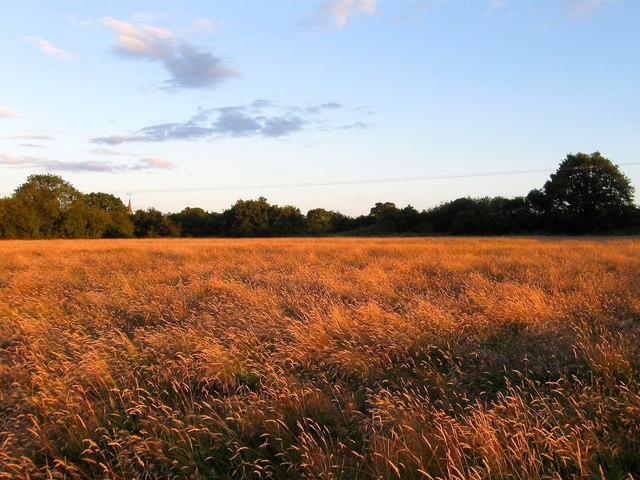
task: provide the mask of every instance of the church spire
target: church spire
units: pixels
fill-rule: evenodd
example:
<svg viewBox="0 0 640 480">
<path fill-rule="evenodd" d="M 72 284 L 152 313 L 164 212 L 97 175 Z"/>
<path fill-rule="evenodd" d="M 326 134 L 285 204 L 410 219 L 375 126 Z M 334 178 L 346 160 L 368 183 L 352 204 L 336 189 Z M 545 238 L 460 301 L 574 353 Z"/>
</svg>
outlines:
<svg viewBox="0 0 640 480">
<path fill-rule="evenodd" d="M 128 206 L 128 213 L 129 215 L 133 215 L 133 212 L 134 214 L 132 207 L 131 200 L 129 197 Z"/>
</svg>

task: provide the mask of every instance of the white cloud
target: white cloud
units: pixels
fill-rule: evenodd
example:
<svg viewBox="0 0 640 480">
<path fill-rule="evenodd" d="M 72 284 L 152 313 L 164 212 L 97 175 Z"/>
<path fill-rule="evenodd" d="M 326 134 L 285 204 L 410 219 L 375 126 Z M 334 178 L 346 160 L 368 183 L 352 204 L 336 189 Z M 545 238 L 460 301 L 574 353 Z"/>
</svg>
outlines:
<svg viewBox="0 0 640 480">
<path fill-rule="evenodd" d="M 609 4 L 613 3 L 616 0 L 565 0 L 566 4 L 568 10 L 570 15 L 574 17 L 582 17 L 587 15 L 593 13 Z"/>
<path fill-rule="evenodd" d="M 191 21 L 191 27 L 188 31 L 195 32 L 200 32 L 204 31 L 213 30 L 215 26 L 213 21 L 207 18 L 199 18 Z"/>
<path fill-rule="evenodd" d="M 16 112 L 0 107 L 0 118 L 18 118 L 20 115 Z"/>
<path fill-rule="evenodd" d="M 96 148 L 89 150 L 89 153 L 97 155 L 108 156 L 120 156 L 124 154 L 122 153 L 111 149 L 105 148 Z"/>
<path fill-rule="evenodd" d="M 362 13 L 372 15 L 376 13 L 378 0 L 323 0 L 314 16 L 310 19 L 310 23 L 323 27 L 327 27 L 334 24 L 343 29 L 348 23 L 350 18 Z"/>
<path fill-rule="evenodd" d="M 506 2 L 505 2 L 501 0 L 489 0 L 489 5 L 487 10 L 485 10 L 484 14 L 485 16 L 489 16 L 496 12 L 497 11 L 506 7 L 507 6 Z"/>
<path fill-rule="evenodd" d="M 162 11 L 138 11 L 140 12 L 135 12 L 132 16 L 135 20 L 148 22 L 170 17 L 169 13 Z"/>
<path fill-rule="evenodd" d="M 95 24 L 91 21 L 78 19 L 77 17 L 70 15 L 66 17 L 67 24 L 68 23 L 76 27 L 83 28 L 90 27 L 91 27 Z"/>
<path fill-rule="evenodd" d="M 171 78 L 168 82 L 172 87 L 181 88 L 201 88 L 212 87 L 224 80 L 239 75 L 225 61 L 209 52 L 200 50 L 172 31 L 146 24 L 135 25 L 108 17 L 103 19 L 103 23 L 118 35 L 112 47 L 113 51 L 125 58 L 158 62 L 171 74 Z"/>
<path fill-rule="evenodd" d="M 6 139 L 27 140 L 52 140 L 53 137 L 51 135 L 41 134 L 21 134 L 17 135 L 14 135 L 6 137 L 5 136 Z"/>
<path fill-rule="evenodd" d="M 23 156 L 18 157 L 5 153 L 0 152 L 0 165 L 27 168 L 37 168 L 52 171 L 84 171 L 107 172 L 112 172 L 121 169 L 107 162 L 92 161 L 70 162 L 44 159 L 39 157 Z"/>
<path fill-rule="evenodd" d="M 176 165 L 168 159 L 157 157 L 151 157 L 145 158 L 139 160 L 143 167 L 157 169 L 172 169 L 176 168 Z"/>
<path fill-rule="evenodd" d="M 20 160 L 16 157 L 9 154 L 0 152 L 0 164 L 5 165 L 16 165 L 20 163 Z"/>
<path fill-rule="evenodd" d="M 177 167 L 171 161 L 163 158 L 144 158 L 134 165 L 129 165 L 122 163 L 115 163 L 108 161 L 91 160 L 83 161 L 66 161 L 52 160 L 44 158 L 31 156 L 16 156 L 6 153 L 0 152 L 0 166 L 5 166 L 19 168 L 35 168 L 47 171 L 65 171 L 109 173 L 121 173 L 129 171 L 147 171 L 161 169 L 172 169 Z"/>
<path fill-rule="evenodd" d="M 28 36 L 24 39 L 35 46 L 48 56 L 49 56 L 71 62 L 77 61 L 79 60 L 79 56 L 73 53 L 54 47 L 47 41 L 39 37 L 32 37 Z"/>
</svg>

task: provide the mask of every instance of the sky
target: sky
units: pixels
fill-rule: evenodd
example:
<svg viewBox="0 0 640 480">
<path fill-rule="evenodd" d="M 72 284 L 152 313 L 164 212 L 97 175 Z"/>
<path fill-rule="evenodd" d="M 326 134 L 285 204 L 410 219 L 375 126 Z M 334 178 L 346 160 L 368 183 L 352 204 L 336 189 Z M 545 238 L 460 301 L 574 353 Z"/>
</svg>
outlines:
<svg viewBox="0 0 640 480">
<path fill-rule="evenodd" d="M 568 153 L 599 151 L 617 164 L 640 191 L 640 4 L 639 0 L 142 0 L 0 0 L 0 196 L 8 196 L 33 173 L 58 174 L 82 192 L 100 191 L 114 194 L 137 208 L 177 212 L 188 206 L 221 212 L 240 199 L 266 197 L 271 204 L 298 206 L 303 212 L 318 206 L 351 215 L 366 214 L 377 201 L 424 209 L 461 197 L 526 195 L 532 188 L 540 188 Z"/>
</svg>

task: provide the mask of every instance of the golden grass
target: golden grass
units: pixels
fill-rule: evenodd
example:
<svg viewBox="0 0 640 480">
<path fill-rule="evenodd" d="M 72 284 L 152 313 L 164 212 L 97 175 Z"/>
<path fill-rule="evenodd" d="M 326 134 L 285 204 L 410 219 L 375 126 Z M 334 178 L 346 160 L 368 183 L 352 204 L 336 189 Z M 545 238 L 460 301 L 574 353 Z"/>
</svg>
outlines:
<svg viewBox="0 0 640 480">
<path fill-rule="evenodd" d="M 436 478 L 631 478 L 640 474 L 640 243 L 634 239 L 440 239 L 147 240 L 0 242 L 0 478 L 195 478 L 292 478 L 401 479 Z"/>
</svg>

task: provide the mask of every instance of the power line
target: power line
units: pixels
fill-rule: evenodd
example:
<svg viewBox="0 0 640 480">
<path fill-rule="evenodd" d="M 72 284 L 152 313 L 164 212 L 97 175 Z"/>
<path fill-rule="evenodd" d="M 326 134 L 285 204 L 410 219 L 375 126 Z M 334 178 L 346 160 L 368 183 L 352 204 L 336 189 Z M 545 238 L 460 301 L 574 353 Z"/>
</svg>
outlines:
<svg viewBox="0 0 640 480">
<path fill-rule="evenodd" d="M 361 179 L 286 183 L 216 186 L 181 188 L 153 189 L 132 190 L 122 191 L 116 193 L 125 193 L 129 195 L 135 194 L 156 193 L 181 193 L 194 192 L 217 191 L 249 190 L 256 189 L 272 189 L 306 187 L 336 186 L 404 182 L 438 180 L 483 177 L 532 174 L 554 172 L 560 170 L 557 168 L 545 168 L 543 169 L 513 170 L 508 170 L 489 172 L 482 172 L 458 174 L 451 174 L 420 176 Z M 640 162 L 621 163 L 616 166 L 635 166 L 640 165 Z M 581 167 L 563 170 L 581 170 Z"/>
</svg>

